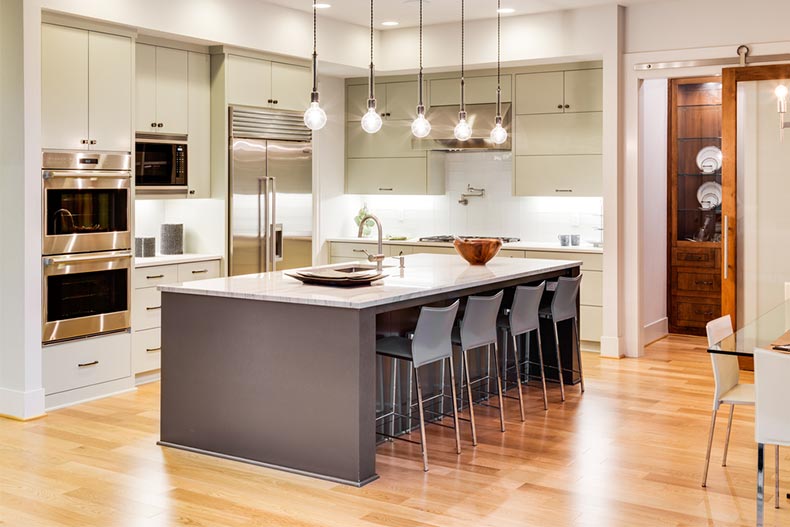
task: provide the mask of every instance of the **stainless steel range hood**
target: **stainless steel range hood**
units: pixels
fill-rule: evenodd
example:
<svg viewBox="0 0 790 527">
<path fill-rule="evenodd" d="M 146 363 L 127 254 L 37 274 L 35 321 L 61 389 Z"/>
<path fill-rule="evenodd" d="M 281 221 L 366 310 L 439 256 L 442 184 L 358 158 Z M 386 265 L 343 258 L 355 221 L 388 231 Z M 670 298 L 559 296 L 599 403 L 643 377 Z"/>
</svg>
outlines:
<svg viewBox="0 0 790 527">
<path fill-rule="evenodd" d="M 502 103 L 503 126 L 508 132 L 508 140 L 501 145 L 495 145 L 488 136 L 495 125 L 496 104 L 490 104 L 466 104 L 467 119 L 473 129 L 473 137 L 466 141 L 459 141 L 454 138 L 453 130 L 458 121 L 459 106 L 455 105 L 451 106 L 433 106 L 426 112 L 426 118 L 430 121 L 432 128 L 430 135 L 423 139 L 412 138 L 412 148 L 416 150 L 461 151 L 501 150 L 508 151 L 512 148 L 511 103 Z"/>
</svg>

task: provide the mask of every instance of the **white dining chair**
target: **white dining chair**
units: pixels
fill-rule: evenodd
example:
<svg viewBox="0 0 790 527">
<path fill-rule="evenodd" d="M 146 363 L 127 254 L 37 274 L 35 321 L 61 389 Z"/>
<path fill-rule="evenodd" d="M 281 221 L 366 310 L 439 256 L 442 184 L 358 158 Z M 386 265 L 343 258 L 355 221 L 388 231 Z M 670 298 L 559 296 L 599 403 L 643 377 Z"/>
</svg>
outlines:
<svg viewBox="0 0 790 527">
<path fill-rule="evenodd" d="M 758 444 L 757 483 L 757 525 L 763 527 L 764 505 L 764 445 L 771 444 L 776 445 L 775 456 L 775 508 L 779 508 L 779 446 L 790 446 L 790 407 L 786 404 L 790 395 L 790 385 L 786 382 L 790 375 L 790 354 L 769 350 L 755 349 L 754 355 L 755 363 L 755 394 L 756 398 L 755 415 L 755 439 Z"/>
<path fill-rule="evenodd" d="M 717 413 L 722 404 L 729 404 L 730 408 L 723 457 L 722 466 L 726 466 L 727 455 L 735 405 L 755 405 L 754 385 L 740 383 L 740 370 L 737 356 L 731 355 L 710 353 L 715 384 L 715 390 L 705 463 L 701 485 L 706 488 L 708 471 Z M 734 333 L 731 320 L 729 314 L 707 323 L 706 328 L 709 348 Z"/>
</svg>

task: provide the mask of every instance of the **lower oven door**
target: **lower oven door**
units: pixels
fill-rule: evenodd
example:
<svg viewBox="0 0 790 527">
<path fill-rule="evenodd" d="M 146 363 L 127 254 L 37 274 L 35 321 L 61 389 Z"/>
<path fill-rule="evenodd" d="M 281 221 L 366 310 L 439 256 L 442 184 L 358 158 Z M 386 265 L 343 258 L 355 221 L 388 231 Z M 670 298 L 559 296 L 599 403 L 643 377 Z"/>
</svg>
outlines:
<svg viewBox="0 0 790 527">
<path fill-rule="evenodd" d="M 107 252 L 47 257 L 43 258 L 43 294 L 42 311 L 43 321 L 42 342 L 47 343 L 68 339 L 124 330 L 130 328 L 130 303 L 132 260 L 132 251 L 111 251 Z"/>
</svg>

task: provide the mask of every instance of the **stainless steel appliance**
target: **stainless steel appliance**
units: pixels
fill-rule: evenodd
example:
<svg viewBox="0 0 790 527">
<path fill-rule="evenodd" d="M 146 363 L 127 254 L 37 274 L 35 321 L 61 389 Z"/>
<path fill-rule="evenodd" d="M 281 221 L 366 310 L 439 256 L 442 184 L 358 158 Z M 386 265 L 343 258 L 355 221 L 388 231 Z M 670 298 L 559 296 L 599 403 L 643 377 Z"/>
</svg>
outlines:
<svg viewBox="0 0 790 527">
<path fill-rule="evenodd" d="M 130 295 L 132 262 L 132 252 L 127 250 L 96 253 L 48 256 L 42 257 L 43 271 L 43 288 L 42 317 L 43 322 L 42 341 L 46 343 L 78 337 L 124 330 L 130 327 Z"/>
<path fill-rule="evenodd" d="M 131 202 L 131 184 L 130 155 L 124 154 L 85 152 L 44 152 L 42 176 L 42 221 L 43 225 L 42 254 L 46 255 L 127 249 L 131 248 L 130 214 Z"/>
<path fill-rule="evenodd" d="M 312 156 L 311 131 L 304 125 L 302 113 L 275 111 L 236 106 L 229 109 L 230 148 L 229 165 L 230 189 L 229 218 L 229 267 L 231 275 L 238 275 L 274 271 L 277 263 L 283 259 L 283 240 L 290 235 L 305 235 L 303 230 L 296 233 L 287 221 L 279 221 L 278 210 L 285 209 L 283 217 L 296 218 L 303 224 L 311 225 L 312 211 Z M 309 195 L 309 199 L 300 199 L 289 194 Z M 286 199 L 288 207 L 282 207 L 277 202 Z"/>
<path fill-rule="evenodd" d="M 184 135 L 137 134 L 135 149 L 135 182 L 138 193 L 186 193 L 188 189 L 188 137 Z"/>
<path fill-rule="evenodd" d="M 466 104 L 467 119 L 472 127 L 474 136 L 465 141 L 460 141 L 454 138 L 454 128 L 458 121 L 458 105 L 446 106 L 432 106 L 428 111 L 426 117 L 431 122 L 432 132 L 428 137 L 422 139 L 412 138 L 412 148 L 417 150 L 452 151 L 468 150 L 473 151 L 484 151 L 488 150 L 501 151 L 508 151 L 512 149 L 512 108 L 510 103 L 502 103 L 502 125 L 508 132 L 508 137 L 504 144 L 497 145 L 492 142 L 489 136 L 490 132 L 495 125 L 495 117 L 497 113 L 496 104 L 490 103 Z"/>
</svg>

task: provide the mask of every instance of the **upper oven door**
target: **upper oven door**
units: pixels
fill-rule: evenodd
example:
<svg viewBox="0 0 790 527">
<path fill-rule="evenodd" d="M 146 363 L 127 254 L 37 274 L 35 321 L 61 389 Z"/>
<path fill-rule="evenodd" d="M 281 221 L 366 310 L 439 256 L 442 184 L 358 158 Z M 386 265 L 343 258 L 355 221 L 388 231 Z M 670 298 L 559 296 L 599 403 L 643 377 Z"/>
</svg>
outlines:
<svg viewBox="0 0 790 527">
<path fill-rule="evenodd" d="M 186 141 L 173 138 L 143 138 L 138 136 L 135 149 L 135 183 L 137 188 L 142 191 L 158 190 L 173 191 L 187 191 L 187 155 L 188 147 Z"/>
<path fill-rule="evenodd" d="M 125 171 L 43 170 L 43 202 L 42 206 L 43 226 L 42 254 L 46 255 L 131 249 L 130 215 L 131 203 L 131 172 Z"/>
</svg>

